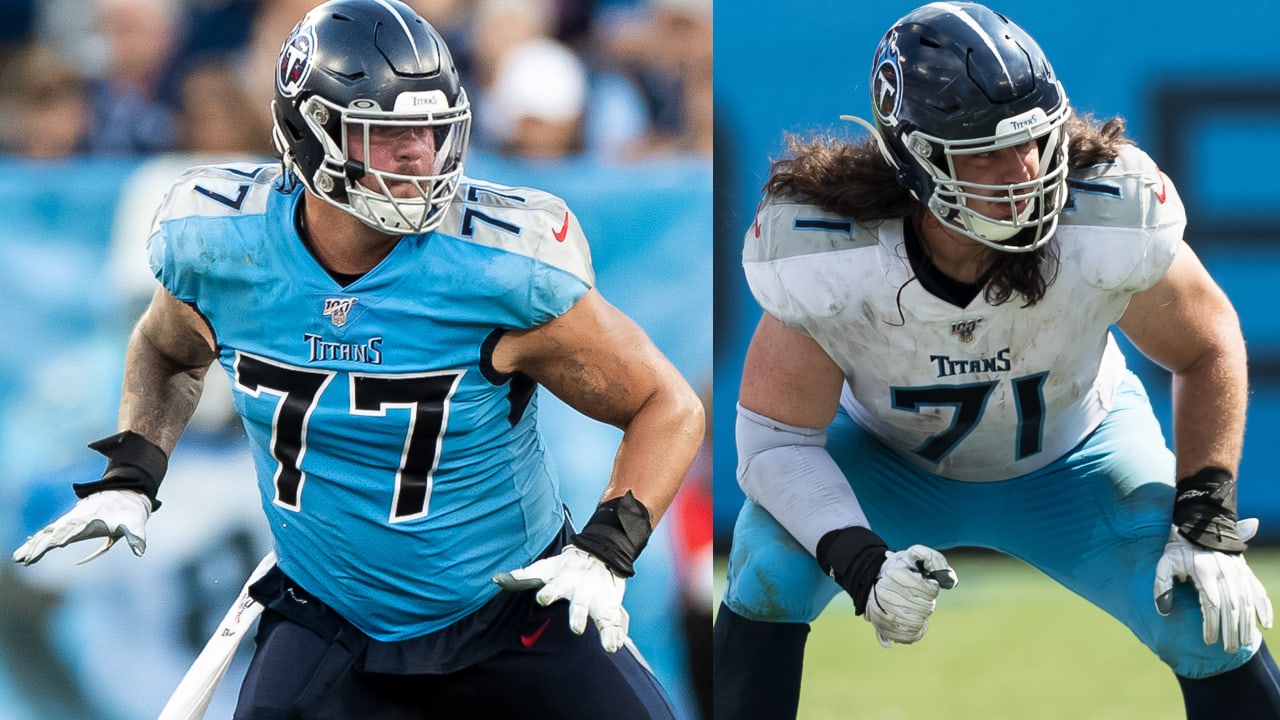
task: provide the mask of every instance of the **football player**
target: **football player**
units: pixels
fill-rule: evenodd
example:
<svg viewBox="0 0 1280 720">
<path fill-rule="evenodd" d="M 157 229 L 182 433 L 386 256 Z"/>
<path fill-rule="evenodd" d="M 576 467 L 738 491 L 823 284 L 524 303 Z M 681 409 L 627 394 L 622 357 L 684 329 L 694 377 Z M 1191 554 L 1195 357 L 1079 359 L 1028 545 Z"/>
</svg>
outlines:
<svg viewBox="0 0 1280 720">
<path fill-rule="evenodd" d="M 693 460 L 704 431 L 700 399 L 639 328 L 594 290 L 589 247 L 572 212 L 552 194 L 462 177 L 472 113 L 448 50 L 435 30 L 406 5 L 394 0 L 334 0 L 309 11 L 284 43 L 277 67 L 273 133 L 283 164 L 234 164 L 190 169 L 170 188 L 150 236 L 150 266 L 161 283 L 130 339 L 117 434 L 90 445 L 110 459 L 102 480 L 76 486 L 79 503 L 15 551 L 14 560 L 30 565 L 54 547 L 89 538 L 107 538 L 99 553 L 123 536 L 139 555 L 169 455 L 192 414 L 206 370 L 215 359 L 228 374 L 250 443 L 278 560 L 247 591 L 262 611 L 255 654 L 242 686 L 235 717 L 495 717 L 519 713 L 550 717 L 672 717 L 664 693 L 627 640 L 624 582 Z M 569 522 L 536 424 L 539 383 L 578 411 L 625 430 L 599 509 L 577 532 Z"/>
<path fill-rule="evenodd" d="M 900 18 L 881 40 L 871 69 L 872 123 L 867 141 L 794 140 L 789 154 L 774 164 L 742 255 L 747 282 L 764 311 L 745 358 L 736 429 L 739 481 L 748 498 L 736 522 L 724 600 L 715 623 L 716 718 L 795 717 L 808 625 L 842 589 L 884 645 L 920 641 L 940 594 L 958 580 L 941 550 L 958 546 L 986 547 L 1020 558 L 1106 611 L 1130 629 L 1178 676 L 1189 718 L 1280 718 L 1280 676 L 1257 628 L 1272 625 L 1272 604 L 1242 554 L 1257 523 L 1237 520 L 1235 475 L 1241 452 L 1247 392 L 1244 345 L 1234 309 L 1182 238 L 1186 217 L 1174 186 L 1147 155 L 1125 138 L 1122 120 L 1101 123 L 1074 114 L 1062 86 L 1035 40 L 1009 19 L 979 4 L 937 2 Z M 1168 449 L 1145 392 L 1116 345 L 1111 325 L 1173 374 L 1175 453 Z"/>
</svg>

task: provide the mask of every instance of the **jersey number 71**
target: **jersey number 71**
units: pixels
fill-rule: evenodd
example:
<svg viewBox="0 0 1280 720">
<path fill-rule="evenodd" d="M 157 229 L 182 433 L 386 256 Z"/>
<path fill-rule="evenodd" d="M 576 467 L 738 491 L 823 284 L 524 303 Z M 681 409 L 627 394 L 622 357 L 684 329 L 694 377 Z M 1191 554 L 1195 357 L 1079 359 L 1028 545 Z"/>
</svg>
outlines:
<svg viewBox="0 0 1280 720">
<path fill-rule="evenodd" d="M 915 452 L 922 457 L 934 463 L 939 462 L 959 444 L 975 427 L 980 420 L 989 397 L 999 381 L 989 381 L 969 384 L 920 387 L 890 387 L 892 408 L 918 413 L 923 406 L 950 406 L 955 408 L 950 426 L 945 430 L 928 438 Z M 1019 460 L 1039 452 L 1042 448 L 1044 421 L 1044 402 L 1042 390 L 1048 371 L 1010 379 L 1019 422 L 1015 440 L 1015 458 Z"/>
</svg>

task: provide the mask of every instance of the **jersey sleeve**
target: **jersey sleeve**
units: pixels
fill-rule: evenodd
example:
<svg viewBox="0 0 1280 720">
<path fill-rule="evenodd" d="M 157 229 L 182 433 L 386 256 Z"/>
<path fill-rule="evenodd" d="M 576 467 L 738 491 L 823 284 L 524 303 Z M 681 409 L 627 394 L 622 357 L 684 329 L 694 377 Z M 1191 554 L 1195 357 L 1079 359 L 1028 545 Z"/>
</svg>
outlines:
<svg viewBox="0 0 1280 720">
<path fill-rule="evenodd" d="M 1186 224 L 1185 208 L 1172 182 L 1146 153 L 1135 146 L 1127 145 L 1114 162 L 1075 171 L 1069 181 L 1072 200 L 1062 232 L 1076 235 L 1090 247 L 1092 273 L 1087 276 L 1093 284 L 1102 289 L 1135 293 L 1152 287 L 1167 271 L 1181 243 Z"/>
<path fill-rule="evenodd" d="M 512 295 L 513 320 L 519 326 L 532 327 L 544 324 L 564 313 L 594 286 L 595 278 L 589 244 L 578 219 L 561 198 L 540 190 L 468 180 L 459 188 L 459 196 L 449 210 L 454 217 L 445 221 L 445 226 L 457 229 L 456 237 L 465 242 L 495 251 L 494 259 L 487 263 L 488 280 Z"/>
<path fill-rule="evenodd" d="M 194 167 L 181 174 L 169 189 L 155 214 L 148 240 L 149 264 L 154 275 L 166 289 L 178 299 L 191 304 L 196 302 L 202 275 L 210 271 L 226 249 L 227 238 L 220 236 L 217 223 L 207 222 L 211 219 L 262 213 L 267 205 L 271 185 L 279 176 L 278 166 L 232 163 L 227 165 Z"/>
<path fill-rule="evenodd" d="M 534 314 L 531 318 L 534 325 L 542 324 L 564 313 L 594 286 L 595 280 L 589 244 L 576 216 L 558 197 L 550 211 L 537 213 L 534 217 L 533 232 L 543 237 L 543 241 L 536 244 L 536 281 L 533 285 L 531 305 Z"/>
<path fill-rule="evenodd" d="M 846 274 L 851 252 L 876 246 L 877 235 L 849 218 L 825 211 L 811 205 L 767 195 L 758 207 L 755 218 L 745 235 L 742 262 L 748 286 L 762 309 L 790 328 L 811 335 L 807 328 L 812 322 L 839 312 L 850 293 Z"/>
<path fill-rule="evenodd" d="M 772 262 L 777 257 L 776 226 L 781 220 L 777 201 L 770 197 L 765 197 L 758 206 L 752 223 L 745 234 L 742 259 L 744 271 L 750 291 L 763 310 L 776 318 L 785 325 L 794 329 L 796 312 Z"/>
<path fill-rule="evenodd" d="M 189 296 L 184 298 L 182 293 L 176 290 L 175 278 L 177 274 L 176 263 L 171 251 L 171 245 L 167 234 L 167 230 L 158 214 L 153 222 L 148 240 L 147 248 L 150 268 L 157 280 L 172 294 L 182 300 L 190 302 L 189 293 L 184 293 Z"/>
<path fill-rule="evenodd" d="M 189 303 L 194 301 L 194 277 L 183 269 L 188 266 L 181 256 L 184 244 L 181 236 L 183 224 L 178 208 L 184 203 L 177 199 L 191 190 L 191 177 L 193 173 L 189 169 L 171 186 L 157 210 L 153 220 L 148 240 L 149 261 L 152 272 L 161 284 L 178 299 Z"/>
</svg>

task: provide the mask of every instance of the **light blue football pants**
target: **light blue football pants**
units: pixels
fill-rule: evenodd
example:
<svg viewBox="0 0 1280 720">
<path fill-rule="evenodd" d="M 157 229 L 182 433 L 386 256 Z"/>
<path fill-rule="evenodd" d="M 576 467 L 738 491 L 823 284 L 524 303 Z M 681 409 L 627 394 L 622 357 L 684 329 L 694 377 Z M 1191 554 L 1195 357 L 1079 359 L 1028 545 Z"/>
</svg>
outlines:
<svg viewBox="0 0 1280 720">
<path fill-rule="evenodd" d="M 940 550 L 962 546 L 989 548 L 1023 560 L 1118 619 L 1178 674 L 1190 678 L 1208 677 L 1239 666 L 1251 658 L 1261 641 L 1230 655 L 1202 640 L 1202 618 L 1195 589 L 1189 584 L 1176 584 L 1173 614 L 1164 618 L 1156 612 L 1153 596 L 1154 571 L 1169 533 L 1175 476 L 1174 462 L 1140 381 L 1130 374 L 1117 392 L 1112 409 L 1100 426 L 1070 453 L 1038 471 L 1004 481 L 986 483 L 953 481 L 924 471 L 859 428 L 842 410 L 828 429 L 827 448 L 849 480 L 873 529 L 895 550 L 919 543 Z M 747 500 L 735 525 L 724 603 L 736 613 L 755 621 L 810 623 L 842 589 L 766 510 Z"/>
</svg>

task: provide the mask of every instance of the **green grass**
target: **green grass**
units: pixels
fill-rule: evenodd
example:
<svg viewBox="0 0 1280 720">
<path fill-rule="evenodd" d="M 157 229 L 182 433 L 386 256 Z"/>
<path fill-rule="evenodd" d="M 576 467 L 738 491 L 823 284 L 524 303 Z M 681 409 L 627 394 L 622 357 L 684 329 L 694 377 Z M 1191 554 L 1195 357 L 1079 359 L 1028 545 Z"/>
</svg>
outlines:
<svg viewBox="0 0 1280 720">
<path fill-rule="evenodd" d="M 1183 717 L 1180 693 L 1173 675 L 1124 626 L 1022 563 L 988 553 L 957 553 L 951 559 L 962 581 L 955 590 L 944 592 L 926 637 L 919 644 L 881 649 L 865 619 L 853 615 L 852 603 L 840 595 L 814 624 L 808 643 L 799 717 L 803 720 L 908 720 L 953 719 L 1120 720 L 1169 720 Z M 1280 550 L 1259 548 L 1249 552 L 1250 565 L 1274 595 L 1280 587 Z M 1271 647 L 1280 646 L 1280 629 L 1264 633 Z M 717 580 L 723 580 L 723 564 L 717 566 Z"/>
</svg>

